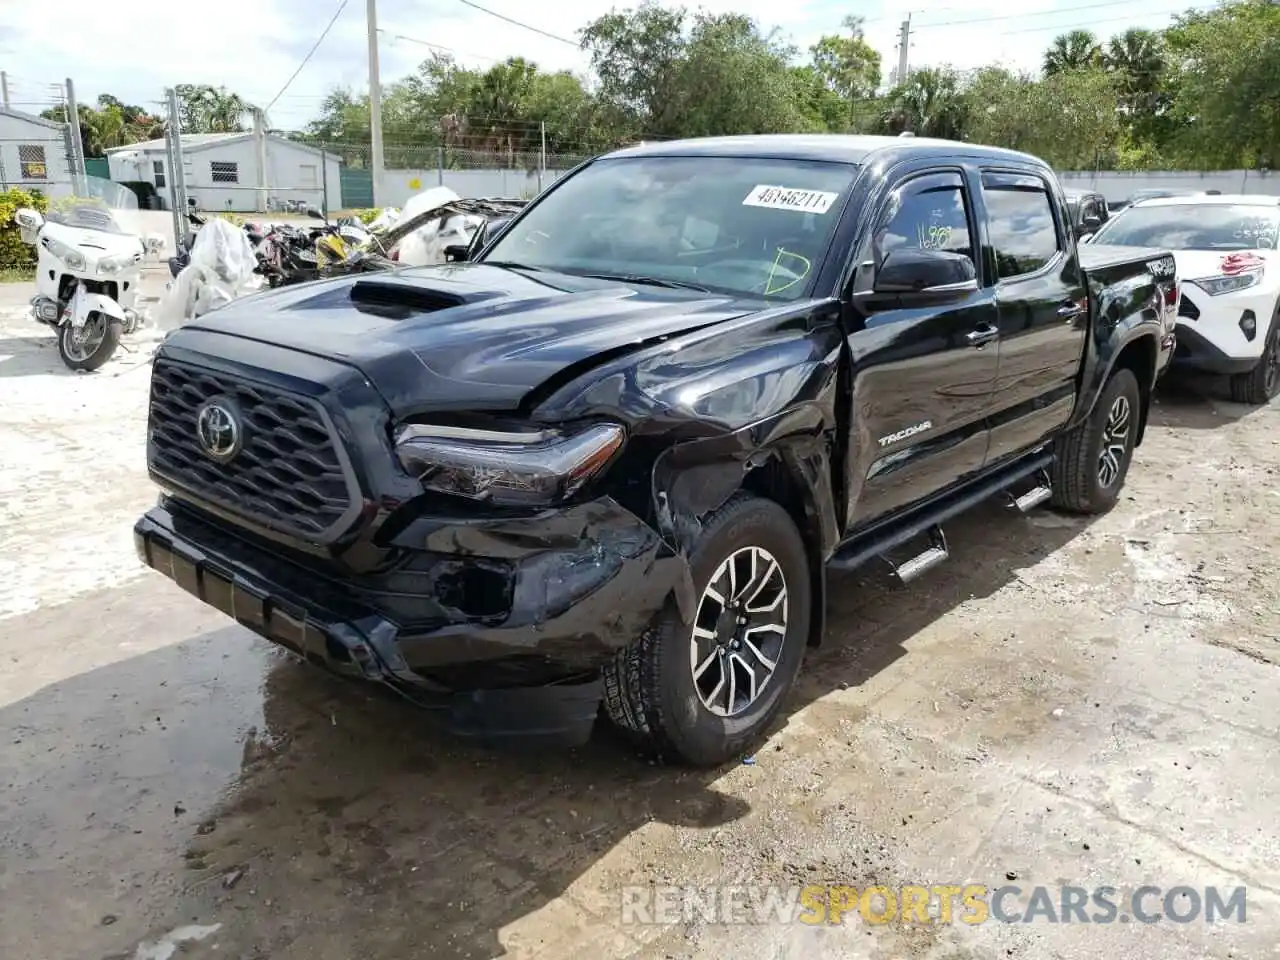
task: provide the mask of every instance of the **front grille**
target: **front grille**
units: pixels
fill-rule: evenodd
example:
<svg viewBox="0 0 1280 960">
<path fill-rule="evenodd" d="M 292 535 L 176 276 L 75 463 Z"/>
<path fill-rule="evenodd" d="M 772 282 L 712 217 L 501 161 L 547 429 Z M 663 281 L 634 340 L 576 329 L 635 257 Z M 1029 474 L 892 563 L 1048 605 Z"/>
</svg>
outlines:
<svg viewBox="0 0 1280 960">
<path fill-rule="evenodd" d="M 1177 316 L 1194 321 L 1200 319 L 1200 311 L 1192 301 L 1187 298 L 1184 294 L 1180 302 Z"/>
<path fill-rule="evenodd" d="M 156 474 L 205 501 L 278 531 L 314 539 L 334 529 L 354 502 L 334 439 L 314 401 L 253 383 L 159 358 L 153 366 L 150 408 L 149 466 Z M 218 462 L 208 457 L 197 436 L 197 414 L 203 403 L 216 397 L 232 400 L 242 417 L 243 446 L 228 462 Z"/>
</svg>

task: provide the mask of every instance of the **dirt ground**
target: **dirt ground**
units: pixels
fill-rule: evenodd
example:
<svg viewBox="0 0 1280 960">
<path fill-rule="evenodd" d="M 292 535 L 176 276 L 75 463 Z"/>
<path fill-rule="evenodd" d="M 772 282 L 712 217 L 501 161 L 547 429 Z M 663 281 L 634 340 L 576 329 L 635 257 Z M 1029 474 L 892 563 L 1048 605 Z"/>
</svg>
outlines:
<svg viewBox="0 0 1280 960">
<path fill-rule="evenodd" d="M 949 527 L 954 559 L 907 589 L 891 589 L 869 575 L 834 579 L 825 646 L 811 656 L 782 720 L 751 761 L 704 774 L 647 766 L 604 734 L 579 753 L 516 755 L 482 750 L 441 736 L 412 707 L 339 682 L 280 654 L 136 563 L 128 526 L 154 499 L 143 465 L 147 346 L 92 377 L 64 373 L 49 338 L 21 315 L 22 290 L 0 288 L 0 956 L 22 960 L 537 958 L 874 958 L 878 960 L 985 960 L 991 958 L 1254 959 L 1280 955 L 1280 749 L 1280 601 L 1276 549 L 1280 408 L 1250 410 L 1192 392 L 1163 390 L 1119 507 L 1094 523 L 1040 511 L 1024 517 L 993 504 Z M 842 924 L 710 923 L 694 915 L 638 924 L 621 909 L 629 887 L 726 884 L 1003 885 L 1248 888 L 1246 922 L 983 923 L 871 924 L 852 913 Z"/>
</svg>

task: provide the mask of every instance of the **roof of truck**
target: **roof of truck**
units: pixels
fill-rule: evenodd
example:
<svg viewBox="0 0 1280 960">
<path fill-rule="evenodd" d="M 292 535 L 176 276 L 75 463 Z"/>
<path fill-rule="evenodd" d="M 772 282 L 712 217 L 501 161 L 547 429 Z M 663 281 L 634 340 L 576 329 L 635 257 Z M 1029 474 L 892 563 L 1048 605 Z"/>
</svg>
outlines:
<svg viewBox="0 0 1280 960">
<path fill-rule="evenodd" d="M 845 135 L 839 134 L 767 134 L 698 138 L 648 142 L 609 153 L 608 157 L 675 156 L 716 156 L 741 158 L 788 159 L 860 163 L 876 153 L 893 151 L 921 156 L 937 155 L 941 157 L 963 155 L 983 158 L 1015 160 L 1043 165 L 1043 161 L 1031 155 L 1000 148 L 958 141 L 910 136 Z"/>
</svg>

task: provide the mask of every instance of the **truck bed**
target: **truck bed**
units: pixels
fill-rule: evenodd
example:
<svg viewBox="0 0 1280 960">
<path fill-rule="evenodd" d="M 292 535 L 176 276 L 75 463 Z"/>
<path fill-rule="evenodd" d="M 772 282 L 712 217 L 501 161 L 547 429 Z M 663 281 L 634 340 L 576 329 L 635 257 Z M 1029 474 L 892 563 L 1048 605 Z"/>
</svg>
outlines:
<svg viewBox="0 0 1280 960">
<path fill-rule="evenodd" d="M 1146 248 L 1085 243 L 1078 246 L 1079 259 L 1082 267 L 1087 273 L 1098 273 L 1113 268 L 1133 265 L 1170 256 L 1169 251 L 1158 248 Z"/>
</svg>

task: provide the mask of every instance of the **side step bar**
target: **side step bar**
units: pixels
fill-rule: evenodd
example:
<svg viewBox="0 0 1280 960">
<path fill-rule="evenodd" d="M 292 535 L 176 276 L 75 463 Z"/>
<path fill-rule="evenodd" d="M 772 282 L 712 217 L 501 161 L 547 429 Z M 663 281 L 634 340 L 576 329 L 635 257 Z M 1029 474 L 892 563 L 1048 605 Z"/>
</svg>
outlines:
<svg viewBox="0 0 1280 960">
<path fill-rule="evenodd" d="M 1047 470 L 1041 470 L 1034 486 L 1021 495 L 1015 495 L 1008 491 L 1009 505 L 1024 514 L 1052 498 L 1051 479 Z"/>
<path fill-rule="evenodd" d="M 1034 475 L 1039 475 L 1040 482 L 1027 493 L 1011 501 L 1024 513 L 1049 499 L 1048 469 L 1053 459 L 1053 453 L 1047 450 L 1002 469 L 978 482 L 941 497 L 925 505 L 903 520 L 877 527 L 850 541 L 833 555 L 827 564 L 830 569 L 840 571 L 853 570 L 878 557 L 889 562 L 898 580 L 904 583 L 919 576 L 947 559 L 949 555 L 941 524 Z M 929 533 L 931 545 L 923 552 L 900 566 L 888 561 L 886 553 L 905 544 L 924 533 Z"/>
<path fill-rule="evenodd" d="M 948 559 L 949 555 L 944 532 L 940 526 L 935 525 L 929 531 L 931 546 L 918 555 L 899 565 L 895 565 L 885 557 L 886 562 L 890 564 L 899 582 L 905 584 L 919 577 L 924 573 Z"/>
</svg>

